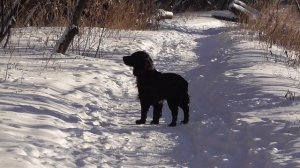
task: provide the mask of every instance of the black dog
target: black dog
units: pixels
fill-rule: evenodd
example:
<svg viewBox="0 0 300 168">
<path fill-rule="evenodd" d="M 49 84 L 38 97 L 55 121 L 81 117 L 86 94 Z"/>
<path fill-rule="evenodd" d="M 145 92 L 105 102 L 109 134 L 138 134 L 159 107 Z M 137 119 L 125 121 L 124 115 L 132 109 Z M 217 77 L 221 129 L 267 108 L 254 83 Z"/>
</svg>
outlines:
<svg viewBox="0 0 300 168">
<path fill-rule="evenodd" d="M 159 124 L 159 120 L 162 114 L 163 100 L 166 99 L 169 107 L 172 113 L 172 121 L 168 126 L 176 126 L 177 120 L 178 111 L 178 107 L 181 107 L 184 113 L 184 120 L 180 123 L 186 124 L 189 120 L 189 107 L 188 82 L 178 74 L 170 73 L 163 73 L 156 71 L 153 65 L 153 61 L 147 53 L 143 51 L 138 51 L 129 56 L 124 56 L 123 60 L 126 65 L 133 67 L 133 73 L 136 77 L 140 103 L 141 105 L 141 119 L 136 121 L 136 124 L 145 124 L 147 116 L 147 113 L 151 105 L 153 106 L 153 119 L 150 124 Z"/>
</svg>

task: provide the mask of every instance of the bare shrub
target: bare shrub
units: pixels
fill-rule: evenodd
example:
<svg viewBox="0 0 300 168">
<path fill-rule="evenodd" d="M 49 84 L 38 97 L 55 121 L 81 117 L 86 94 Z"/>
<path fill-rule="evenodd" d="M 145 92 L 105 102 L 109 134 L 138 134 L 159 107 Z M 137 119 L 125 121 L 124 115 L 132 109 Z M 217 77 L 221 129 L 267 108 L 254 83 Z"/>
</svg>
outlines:
<svg viewBox="0 0 300 168">
<path fill-rule="evenodd" d="M 258 32 L 260 40 L 265 41 L 270 49 L 274 45 L 280 46 L 286 51 L 294 51 L 294 57 L 289 57 L 298 63 L 293 63 L 299 65 L 300 57 L 299 59 L 300 53 L 300 13 L 297 9 L 297 7 L 294 2 L 283 4 L 278 2 L 276 3 L 270 0 L 265 1 L 260 1 L 252 5 L 262 13 L 260 18 L 256 20 L 252 20 L 245 17 L 241 17 L 242 28 L 250 29 Z"/>
<path fill-rule="evenodd" d="M 69 51 L 77 54 L 97 57 L 101 56 L 101 47 L 107 37 L 114 38 L 112 37 L 119 38 L 119 31 L 127 29 L 136 30 L 148 29 L 152 28 L 150 24 L 151 19 L 155 10 L 154 2 L 149 1 L 117 0 L 93 0 L 88 3 L 81 16 L 79 34 L 72 42 Z M 30 38 L 25 38 L 21 37 L 22 34 L 13 34 L 17 32 L 12 30 L 11 38 L 23 40 L 22 45 L 27 44 L 23 48 L 32 49 L 37 46 L 44 45 L 41 47 L 48 51 L 47 53 L 52 50 L 53 46 L 63 32 L 63 27 L 68 26 L 75 4 L 77 0 L 37 0 L 36 3 L 30 3 L 19 7 L 16 17 L 16 23 L 14 27 L 24 29 L 24 27 L 34 27 L 34 30 L 43 29 L 43 27 L 49 27 L 55 31 L 52 32 L 42 39 L 41 44 L 35 44 L 31 42 Z M 7 0 L 3 0 L 3 7 L 2 14 L 10 8 L 12 1 Z M 20 44 L 15 44 L 15 42 L 9 43 L 10 49 L 15 46 L 20 49 Z M 18 52 L 18 50 L 13 50 L 14 52 Z M 29 41 L 27 43 L 24 40 Z M 27 34 L 30 37 L 32 36 Z"/>
<path fill-rule="evenodd" d="M 154 12 L 154 3 L 151 1 L 144 1 L 122 0 L 93 0 L 88 4 L 83 13 L 80 25 L 87 27 L 101 27 L 105 28 L 126 29 L 145 29 L 149 27 L 149 19 Z M 76 0 L 57 0 L 51 1 L 45 0 L 41 0 L 34 4 L 30 4 L 21 7 L 16 18 L 17 22 L 17 27 L 32 26 L 39 27 L 62 26 L 66 26 L 71 15 L 76 2 Z M 9 2 L 10 1 L 5 1 L 7 7 Z"/>
<path fill-rule="evenodd" d="M 40 0 L 36 2 L 38 3 L 30 4 L 25 5 L 27 6 L 22 6 L 19 11 L 16 19 L 17 21 L 17 27 L 31 26 L 38 27 L 64 26 L 66 26 L 71 15 L 73 10 L 74 5 L 76 1 L 77 0 L 56 0 L 52 1 L 44 0 Z"/>
</svg>

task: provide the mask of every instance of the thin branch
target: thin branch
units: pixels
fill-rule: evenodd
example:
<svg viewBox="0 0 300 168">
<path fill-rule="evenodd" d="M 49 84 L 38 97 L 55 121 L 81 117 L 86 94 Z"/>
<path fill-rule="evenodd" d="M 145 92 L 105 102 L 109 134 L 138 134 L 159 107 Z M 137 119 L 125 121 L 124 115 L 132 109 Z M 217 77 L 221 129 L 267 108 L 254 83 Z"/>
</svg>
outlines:
<svg viewBox="0 0 300 168">
<path fill-rule="evenodd" d="M 300 13 L 300 4 L 299 0 L 295 0 L 295 1 L 297 5 L 298 10 Z"/>
</svg>

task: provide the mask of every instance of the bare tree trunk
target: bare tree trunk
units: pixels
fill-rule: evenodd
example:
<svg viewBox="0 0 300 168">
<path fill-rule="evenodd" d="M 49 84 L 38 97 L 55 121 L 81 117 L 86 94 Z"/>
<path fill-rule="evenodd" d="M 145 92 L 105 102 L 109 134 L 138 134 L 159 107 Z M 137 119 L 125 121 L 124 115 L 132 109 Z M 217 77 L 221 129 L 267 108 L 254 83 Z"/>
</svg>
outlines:
<svg viewBox="0 0 300 168">
<path fill-rule="evenodd" d="M 88 2 L 88 0 L 77 0 L 77 1 L 73 14 L 72 18 L 71 18 L 69 26 L 65 29 L 65 31 L 58 41 L 57 41 L 56 45 L 54 49 L 55 52 L 65 54 L 70 44 L 79 31 L 79 23 L 81 14 L 85 7 Z"/>
<path fill-rule="evenodd" d="M 4 0 L 1 0 L 1 30 L 0 33 L 4 28 Z M 0 42 L 1 42 L 1 41 L 0 40 Z"/>
<path fill-rule="evenodd" d="M 4 4 L 3 0 L 2 0 L 1 11 L 2 16 L 1 17 L 1 23 L 0 38 L 0 42 L 2 42 L 6 36 L 10 33 L 11 28 L 13 27 L 16 21 L 15 17 L 16 17 L 18 10 L 19 12 L 20 6 L 21 6 L 34 3 L 34 2 L 38 0 L 15 0 L 15 1 L 12 6 L 13 7 L 9 10 L 5 16 L 4 15 Z"/>
<path fill-rule="evenodd" d="M 19 7 L 22 1 L 20 0 L 16 0 L 13 5 L 10 11 L 4 16 L 4 8 L 3 6 L 2 13 L 3 14 L 1 22 L 2 24 L 0 32 L 0 42 L 2 42 L 9 32 L 10 30 L 13 26 L 15 22 L 15 17 L 17 13 Z"/>
</svg>

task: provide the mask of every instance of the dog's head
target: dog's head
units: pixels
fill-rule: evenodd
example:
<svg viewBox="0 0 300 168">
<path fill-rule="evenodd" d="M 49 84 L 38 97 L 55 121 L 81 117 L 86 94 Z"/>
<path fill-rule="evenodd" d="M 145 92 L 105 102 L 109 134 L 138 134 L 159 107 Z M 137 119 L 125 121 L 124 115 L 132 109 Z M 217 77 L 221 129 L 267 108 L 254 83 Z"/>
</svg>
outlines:
<svg viewBox="0 0 300 168">
<path fill-rule="evenodd" d="M 143 51 L 138 51 L 128 56 L 124 56 L 123 59 L 124 63 L 129 66 L 133 67 L 133 74 L 136 76 L 142 75 L 146 72 L 149 71 L 154 70 L 153 62 L 151 58 L 148 53 L 147 53 Z"/>
</svg>

